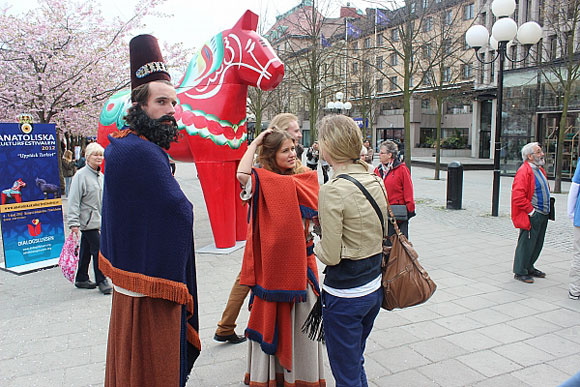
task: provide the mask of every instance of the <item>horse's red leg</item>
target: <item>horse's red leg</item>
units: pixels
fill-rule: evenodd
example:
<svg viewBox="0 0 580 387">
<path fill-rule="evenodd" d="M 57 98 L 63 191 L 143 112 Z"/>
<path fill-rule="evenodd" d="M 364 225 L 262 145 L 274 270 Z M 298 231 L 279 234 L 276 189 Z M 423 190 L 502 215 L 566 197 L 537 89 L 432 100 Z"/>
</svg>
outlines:
<svg viewBox="0 0 580 387">
<path fill-rule="evenodd" d="M 235 181 L 235 195 L 236 221 L 236 240 L 241 241 L 246 240 L 247 228 L 247 216 L 249 205 L 244 205 L 240 198 L 241 186 L 237 179 Z M 236 171 L 239 161 L 236 161 Z"/>
<path fill-rule="evenodd" d="M 216 247 L 221 248 L 225 248 L 234 247 L 236 240 L 236 228 L 235 221 L 236 217 L 235 184 L 237 181 L 235 177 L 236 167 L 236 161 L 211 162 L 209 161 L 197 161 L 196 166 L 204 196 L 214 236 Z"/>
<path fill-rule="evenodd" d="M 21 198 L 21 194 L 13 194 L 13 196 L 15 200 L 17 203 L 21 203 L 22 199 Z"/>
<path fill-rule="evenodd" d="M 7 195 L 3 193 L 1 195 L 1 204 L 4 205 L 6 204 Z"/>
</svg>

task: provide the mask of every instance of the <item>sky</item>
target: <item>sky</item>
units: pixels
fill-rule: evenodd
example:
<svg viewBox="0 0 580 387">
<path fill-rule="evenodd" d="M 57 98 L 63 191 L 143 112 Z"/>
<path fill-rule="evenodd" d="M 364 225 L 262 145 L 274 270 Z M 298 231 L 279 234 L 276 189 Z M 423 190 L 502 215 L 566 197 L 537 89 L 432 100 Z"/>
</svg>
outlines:
<svg viewBox="0 0 580 387">
<path fill-rule="evenodd" d="M 300 0 L 167 0 L 165 4 L 156 8 L 160 12 L 174 15 L 167 19 L 161 19 L 154 17 L 145 18 L 146 27 L 135 33 L 151 33 L 159 39 L 174 43 L 182 42 L 186 48 L 199 48 L 210 38 L 221 31 L 232 27 L 248 8 L 262 17 L 266 17 L 266 27 L 271 26 L 275 21 L 275 16 L 287 11 L 301 2 Z M 105 16 L 119 16 L 125 20 L 131 16 L 136 0 L 90 0 L 99 5 Z M 0 4 L 11 6 L 11 13 L 20 13 L 38 6 L 36 0 L 0 0 Z M 350 4 L 363 10 L 367 7 L 374 7 L 365 0 L 349 0 Z M 340 2 L 329 8 L 330 16 L 338 16 Z M 341 4 L 346 6 L 346 0 Z"/>
</svg>

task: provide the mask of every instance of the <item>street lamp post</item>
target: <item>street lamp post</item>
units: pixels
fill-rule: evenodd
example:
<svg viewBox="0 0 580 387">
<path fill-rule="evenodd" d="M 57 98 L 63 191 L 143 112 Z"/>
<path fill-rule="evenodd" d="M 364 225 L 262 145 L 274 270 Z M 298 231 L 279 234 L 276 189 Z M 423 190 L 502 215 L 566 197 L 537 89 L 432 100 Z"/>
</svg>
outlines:
<svg viewBox="0 0 580 387">
<path fill-rule="evenodd" d="M 527 22 L 518 27 L 516 22 L 508 16 L 513 15 L 516 5 L 515 0 L 494 0 L 491 6 L 493 13 L 498 19 L 492 27 L 492 33 L 490 38 L 487 28 L 481 25 L 475 25 L 469 28 L 466 34 L 466 41 L 469 46 L 475 49 L 475 55 L 478 61 L 484 64 L 490 64 L 499 58 L 499 64 L 497 84 L 497 96 L 494 153 L 494 171 L 492 195 L 492 216 L 498 216 L 499 210 L 500 178 L 500 160 L 502 120 L 503 88 L 503 80 L 504 64 L 506 59 L 512 62 L 522 62 L 528 57 L 531 46 L 540 40 L 542 33 L 542 29 L 537 22 Z M 525 49 L 525 55 L 523 59 L 511 58 L 506 54 L 506 47 L 517 35 L 517 40 Z M 496 52 L 496 56 L 487 62 L 481 59 L 477 53 L 480 48 L 489 44 Z"/>
<path fill-rule="evenodd" d="M 337 92 L 335 96 L 336 97 L 336 101 L 329 101 L 327 104 L 326 109 L 331 112 L 340 114 L 345 113 L 348 115 L 348 113 L 352 107 L 352 104 L 349 102 L 343 102 L 343 100 L 344 94 L 341 92 Z"/>
</svg>

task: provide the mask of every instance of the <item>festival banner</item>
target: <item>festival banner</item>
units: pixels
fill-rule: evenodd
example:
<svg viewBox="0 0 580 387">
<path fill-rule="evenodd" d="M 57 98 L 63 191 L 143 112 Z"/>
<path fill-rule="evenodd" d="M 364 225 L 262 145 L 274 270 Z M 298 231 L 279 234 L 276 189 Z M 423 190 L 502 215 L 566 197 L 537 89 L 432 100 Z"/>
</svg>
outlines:
<svg viewBox="0 0 580 387">
<path fill-rule="evenodd" d="M 56 131 L 55 124 L 33 124 L 30 116 L 20 116 L 20 123 L 0 123 L 0 188 L 1 194 L 0 217 L 5 260 L 3 268 L 19 268 L 18 272 L 23 272 L 28 266 L 32 270 L 55 264 L 64 243 L 64 231 L 58 162 Z"/>
</svg>

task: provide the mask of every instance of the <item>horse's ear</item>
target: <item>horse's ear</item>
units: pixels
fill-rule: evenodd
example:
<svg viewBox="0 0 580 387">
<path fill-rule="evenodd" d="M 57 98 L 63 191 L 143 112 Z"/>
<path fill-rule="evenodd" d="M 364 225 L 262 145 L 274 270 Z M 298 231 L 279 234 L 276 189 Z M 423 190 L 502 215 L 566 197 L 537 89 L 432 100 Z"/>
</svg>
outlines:
<svg viewBox="0 0 580 387">
<path fill-rule="evenodd" d="M 250 30 L 255 31 L 257 30 L 258 20 L 258 15 L 249 10 L 248 9 L 235 25 L 232 29 L 234 30 L 238 29 L 245 30 Z"/>
</svg>

